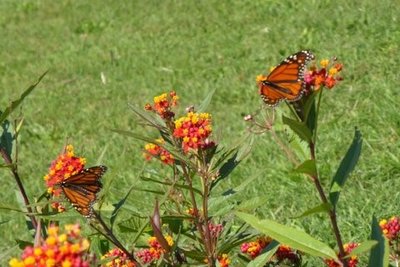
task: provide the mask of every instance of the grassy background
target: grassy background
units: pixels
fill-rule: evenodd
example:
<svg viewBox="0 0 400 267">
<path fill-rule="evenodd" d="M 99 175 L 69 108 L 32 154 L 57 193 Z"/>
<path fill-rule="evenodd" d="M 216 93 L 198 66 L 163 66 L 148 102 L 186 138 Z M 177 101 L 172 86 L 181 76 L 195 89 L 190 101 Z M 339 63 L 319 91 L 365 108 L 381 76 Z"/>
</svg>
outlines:
<svg viewBox="0 0 400 267">
<path fill-rule="evenodd" d="M 399 126 L 398 104 L 400 100 L 398 75 L 400 34 L 399 21 L 400 7 L 390 0 L 382 1 L 378 6 L 375 1 L 201 1 L 23 1 L 2 0 L 0 4 L 0 108 L 4 108 L 45 71 L 49 72 L 39 87 L 11 118 L 23 116 L 25 120 L 20 138 L 20 173 L 31 197 L 40 195 L 44 190 L 42 178 L 51 162 L 60 151 L 67 139 L 75 145 L 77 153 L 86 157 L 89 165 L 95 165 L 103 152 L 101 162 L 111 168 L 104 178 L 111 186 L 110 194 L 106 194 L 106 202 L 114 203 L 129 186 L 137 182 L 137 177 L 142 168 L 159 168 L 158 163 L 145 164 L 141 156 L 142 143 L 115 134 L 106 128 L 126 129 L 143 132 L 126 103 L 142 106 L 156 95 L 174 88 L 181 97 L 181 109 L 191 104 L 198 104 L 209 91 L 215 88 L 216 92 L 208 111 L 213 114 L 215 127 L 223 145 L 232 145 L 246 133 L 246 126 L 242 119 L 243 115 L 252 112 L 261 102 L 255 86 L 255 76 L 294 52 L 306 48 L 312 49 L 318 59 L 336 56 L 345 64 L 343 83 L 334 90 L 326 93 L 323 100 L 318 155 L 323 183 L 328 184 L 352 138 L 355 125 L 360 129 L 364 137 L 364 145 L 360 162 L 348 183 L 339 204 L 339 221 L 345 241 L 361 241 L 367 239 L 372 214 L 382 217 L 397 214 L 400 199 Z M 273 218 L 282 222 L 317 203 L 315 191 L 307 179 L 291 179 L 287 172 L 292 168 L 269 135 L 258 136 L 251 155 L 222 186 L 223 190 L 238 185 L 250 177 L 259 176 L 248 189 L 249 196 L 265 196 L 266 204 L 258 209 L 260 217 Z M 0 248 L 3 252 L 14 246 L 16 238 L 29 240 L 21 214 L 0 210 Z M 333 243 L 326 217 L 317 215 L 292 222 L 323 240 Z M 3 169 L 0 176 L 3 190 L 0 196 L 0 204 L 17 205 L 15 182 L 7 170 Z M 149 197 L 137 192 L 127 200 L 133 207 L 151 209 L 146 203 L 153 200 Z M 101 73 L 106 77 L 106 85 L 101 82 Z M 1 265 L 10 258 L 4 254 Z"/>
</svg>

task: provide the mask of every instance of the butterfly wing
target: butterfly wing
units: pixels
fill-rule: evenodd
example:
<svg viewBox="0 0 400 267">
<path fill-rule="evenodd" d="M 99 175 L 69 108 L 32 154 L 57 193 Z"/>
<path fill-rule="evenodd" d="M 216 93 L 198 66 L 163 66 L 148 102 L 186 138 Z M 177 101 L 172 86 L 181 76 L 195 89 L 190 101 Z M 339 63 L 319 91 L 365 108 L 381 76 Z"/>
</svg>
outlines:
<svg viewBox="0 0 400 267">
<path fill-rule="evenodd" d="M 62 181 L 60 185 L 62 189 L 64 194 L 69 201 L 76 210 L 84 216 L 88 217 L 92 217 L 92 207 L 97 198 L 96 194 L 101 190 L 102 185 L 100 179 L 107 169 L 105 166 L 96 166 L 83 170 L 77 174 L 70 177 Z"/>
<path fill-rule="evenodd" d="M 270 73 L 266 79 L 259 82 L 259 92 L 265 103 L 271 106 L 276 106 L 281 100 L 295 101 L 301 98 L 305 90 L 304 73 L 306 64 L 315 57 L 309 50 L 303 50 L 288 57 L 283 61 Z"/>
</svg>

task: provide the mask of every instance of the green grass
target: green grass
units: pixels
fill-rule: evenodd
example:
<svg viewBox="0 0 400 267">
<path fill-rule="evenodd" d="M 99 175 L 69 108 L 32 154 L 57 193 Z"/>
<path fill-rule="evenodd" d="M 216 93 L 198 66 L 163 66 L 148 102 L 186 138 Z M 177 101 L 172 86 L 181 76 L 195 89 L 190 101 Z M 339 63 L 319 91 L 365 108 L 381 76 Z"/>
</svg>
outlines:
<svg viewBox="0 0 400 267">
<path fill-rule="evenodd" d="M 175 89 L 182 99 L 181 111 L 186 106 L 199 103 L 211 89 L 217 89 L 208 111 L 213 114 L 215 127 L 222 144 L 230 146 L 246 134 L 246 125 L 242 119 L 243 115 L 254 111 L 261 103 L 255 84 L 255 76 L 294 52 L 306 48 L 311 49 L 319 59 L 336 56 L 344 63 L 344 81 L 335 89 L 324 94 L 318 144 L 318 157 L 323 183 L 327 186 L 353 137 L 354 127 L 358 127 L 363 134 L 364 144 L 360 161 L 341 196 L 339 204 L 339 222 L 345 241 L 362 241 L 368 238 L 372 214 L 382 217 L 398 214 L 400 180 L 399 141 L 400 120 L 398 105 L 400 101 L 398 72 L 400 35 L 399 20 L 400 8 L 391 1 L 387 0 L 377 5 L 375 1 L 234 1 L 17 1 L 8 0 L 0 2 L 0 106 L 3 110 L 9 102 L 17 97 L 45 71 L 50 70 L 41 84 L 10 119 L 21 117 L 25 119 L 19 142 L 19 170 L 30 197 L 38 196 L 45 190 L 42 178 L 45 174 L 50 163 L 60 151 L 67 140 L 75 145 L 77 152 L 87 158 L 89 166 L 95 164 L 103 151 L 106 151 L 100 162 L 111 168 L 104 178 L 112 188 L 105 201 L 114 204 L 120 197 L 121 191 L 138 182 L 138 175 L 143 169 L 158 168 L 158 163 L 145 164 L 141 156 L 142 143 L 116 134 L 109 130 L 113 128 L 143 132 L 126 103 L 141 106 L 162 92 Z M 258 209 L 258 216 L 297 224 L 319 239 L 334 243 L 326 217 L 319 215 L 293 221 L 288 219 L 317 204 L 315 189 L 306 178 L 294 179 L 288 172 L 292 167 L 268 134 L 257 137 L 254 148 L 249 158 L 239 166 L 221 188 L 226 189 L 238 185 L 250 177 L 259 176 L 246 192 L 251 196 L 266 196 L 266 204 Z M 15 239 L 31 240 L 20 213 L 0 210 L 0 249 L 5 251 L 15 245 Z M 1 169 L 2 189 L 0 204 L 17 205 L 16 184 L 7 170 Z M 153 202 L 152 196 L 136 192 L 127 201 L 139 209 L 148 202 Z M 101 83 L 101 72 L 106 76 L 107 84 Z M 4 265 L 11 255 L 5 255 L 0 264 Z"/>
</svg>

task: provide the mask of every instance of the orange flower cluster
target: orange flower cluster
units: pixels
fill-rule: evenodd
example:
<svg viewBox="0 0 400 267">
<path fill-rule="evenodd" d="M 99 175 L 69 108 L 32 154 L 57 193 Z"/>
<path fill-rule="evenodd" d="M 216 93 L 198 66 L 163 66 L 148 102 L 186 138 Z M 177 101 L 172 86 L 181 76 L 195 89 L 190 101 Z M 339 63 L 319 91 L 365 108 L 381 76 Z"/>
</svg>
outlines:
<svg viewBox="0 0 400 267">
<path fill-rule="evenodd" d="M 146 160 L 150 160 L 154 157 L 159 159 L 165 164 L 170 165 L 174 163 L 174 157 L 166 150 L 160 146 L 153 143 L 147 143 L 145 146 L 145 151 L 144 156 Z M 161 145 L 165 143 L 165 142 L 161 137 L 160 139 L 156 139 L 155 142 Z"/>
<path fill-rule="evenodd" d="M 229 259 L 227 254 L 222 254 L 222 255 L 218 257 L 218 260 L 220 267 L 229 267 L 229 265 L 231 262 L 231 260 Z"/>
<path fill-rule="evenodd" d="M 395 216 L 393 216 L 388 220 L 384 219 L 379 222 L 379 224 L 382 230 L 383 234 L 387 237 L 389 241 L 392 241 L 398 238 L 399 238 L 400 228 L 400 218 Z"/>
<path fill-rule="evenodd" d="M 157 113 L 160 117 L 164 119 L 168 119 L 173 118 L 175 114 L 170 110 L 178 104 L 179 97 L 177 96 L 175 91 L 171 91 L 169 94 L 165 93 L 162 94 L 158 96 L 154 97 L 153 102 L 154 100 L 154 105 L 152 105 L 148 103 L 145 105 L 145 109 L 149 111 L 153 111 Z"/>
<path fill-rule="evenodd" d="M 117 248 L 114 248 L 109 251 L 104 255 L 100 258 L 103 260 L 107 260 L 105 259 L 111 258 L 111 261 L 101 265 L 103 267 L 134 267 L 136 266 L 134 262 L 130 260 L 129 259 L 124 252 Z"/>
<path fill-rule="evenodd" d="M 352 250 L 359 246 L 359 244 L 358 243 L 350 242 L 352 243 L 348 243 L 344 244 L 343 248 L 344 248 L 346 255 L 350 254 Z M 348 260 L 348 266 L 351 267 L 356 267 L 358 263 L 358 257 L 353 255 Z M 335 261 L 331 259 L 327 259 L 329 260 L 325 260 L 325 264 L 329 267 L 337 267 L 342 266 Z"/>
<path fill-rule="evenodd" d="M 255 241 L 247 243 L 243 243 L 241 246 L 241 252 L 247 254 L 252 259 L 256 258 L 261 253 L 263 249 L 269 245 L 272 241 L 272 239 L 268 237 L 260 237 Z M 297 251 L 292 250 L 289 246 L 281 244 L 273 257 L 279 262 L 286 260 L 292 263 L 297 263 L 300 261 L 300 257 Z"/>
<path fill-rule="evenodd" d="M 153 262 L 153 261 L 157 261 L 165 251 L 159 243 L 156 238 L 157 237 L 150 237 L 148 240 L 149 248 L 143 249 L 139 251 L 135 254 L 138 259 L 144 264 L 149 264 Z M 169 246 L 172 247 L 174 243 L 172 237 L 169 235 L 165 235 L 167 236 L 164 236 L 167 241 Z"/>
<path fill-rule="evenodd" d="M 82 267 L 90 267 L 93 261 L 88 253 L 89 241 L 80 235 L 80 227 L 78 223 L 74 225 L 65 225 L 65 233 L 59 234 L 59 228 L 56 226 L 50 226 L 48 230 L 48 236 L 45 241 L 41 245 L 33 247 L 29 246 L 25 248 L 20 259 L 14 258 L 9 261 L 9 267 L 51 267 L 56 266 L 69 267 L 73 267 L 77 266 Z"/>
<path fill-rule="evenodd" d="M 306 72 L 304 76 L 304 80 L 306 83 L 308 90 L 312 86 L 315 91 L 320 89 L 321 86 L 325 86 L 329 89 L 333 88 L 337 83 L 343 79 L 339 75 L 343 67 L 342 63 L 337 63 L 335 58 L 332 62 L 326 59 L 320 61 L 321 68 L 319 69 L 315 65 L 311 67 L 309 71 Z"/>
<path fill-rule="evenodd" d="M 51 164 L 48 174 L 44 176 L 44 179 L 48 188 L 48 193 L 56 197 L 59 197 L 61 193 L 61 188 L 57 188 L 56 185 L 60 183 L 65 179 L 78 173 L 83 169 L 87 159 L 80 157 L 76 157 L 74 154 L 74 149 L 72 145 L 67 145 L 64 150 L 64 152 L 57 157 Z M 60 203 L 56 202 L 52 203 L 52 207 L 60 212 L 64 211 L 65 209 Z"/>
<path fill-rule="evenodd" d="M 244 243 L 241 246 L 241 252 L 247 254 L 252 259 L 256 258 L 267 245 L 272 241 L 270 238 L 264 237 L 260 237 L 255 241 Z"/>
<path fill-rule="evenodd" d="M 211 115 L 207 113 L 197 113 L 189 111 L 185 117 L 182 117 L 175 121 L 175 129 L 173 135 L 178 138 L 182 139 L 182 147 L 185 153 L 186 153 L 191 149 L 197 150 L 199 148 L 204 149 L 215 146 L 214 142 L 213 142 L 208 139 L 212 131 L 211 120 Z"/>
</svg>

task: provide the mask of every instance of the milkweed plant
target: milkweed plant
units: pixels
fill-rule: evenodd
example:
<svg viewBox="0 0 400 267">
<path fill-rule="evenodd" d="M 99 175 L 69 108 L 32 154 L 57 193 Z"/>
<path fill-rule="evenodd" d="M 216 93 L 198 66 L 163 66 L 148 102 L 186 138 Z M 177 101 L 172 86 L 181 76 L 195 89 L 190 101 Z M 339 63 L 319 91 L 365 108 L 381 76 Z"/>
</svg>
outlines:
<svg viewBox="0 0 400 267">
<path fill-rule="evenodd" d="M 32 240 L 18 241 L 22 252 L 9 259 L 9 267 L 58 266 L 66 267 L 105 266 L 208 266 L 212 267 L 245 266 L 306 266 L 311 258 L 318 258 L 319 266 L 337 266 L 352 267 L 359 266 L 361 254 L 369 255 L 368 266 L 398 266 L 400 251 L 400 218 L 396 216 L 379 220 L 372 216 L 370 240 L 343 240 L 338 221 L 337 204 L 346 180 L 355 167 L 362 149 L 362 135 L 356 128 L 353 139 L 327 189 L 322 187 L 320 165 L 316 153 L 318 142 L 317 133 L 322 96 L 340 83 L 343 66 L 337 59 L 314 61 L 305 69 L 305 64 L 315 57 L 307 50 L 307 60 L 298 67 L 294 83 L 298 83 L 302 91 L 291 102 L 285 101 L 275 107 L 263 104 L 260 108 L 244 118 L 249 134 L 259 138 L 272 137 L 291 163 L 295 172 L 306 175 L 314 186 L 319 200 L 319 205 L 304 212 L 305 216 L 323 212 L 332 230 L 332 240 L 322 240 L 298 229 L 267 218 L 259 218 L 254 215 L 253 204 L 236 198 L 246 185 L 227 191 L 221 186 L 229 179 L 231 174 L 244 158 L 251 157 L 251 138 L 245 138 L 231 147 L 223 147 L 214 135 L 214 125 L 218 123 L 207 110 L 214 92 L 210 93 L 200 104 L 187 107 L 184 112 L 178 112 L 181 100 L 175 91 L 162 93 L 149 102 L 130 106 L 140 124 L 149 132 L 148 136 L 126 130 L 113 130 L 122 135 L 143 141 L 143 159 L 150 164 L 160 164 L 163 172 L 151 172 L 140 174 L 140 180 L 154 190 L 147 190 L 152 199 L 150 213 L 143 211 L 132 214 L 123 209 L 127 199 L 131 197 L 131 187 L 114 207 L 112 213 L 101 213 L 101 200 L 96 194 L 101 188 L 101 177 L 107 168 L 100 166 L 102 173 L 96 173 L 85 167 L 86 159 L 76 155 L 72 145 L 68 144 L 50 166 L 48 174 L 43 174 L 43 195 L 28 196 L 18 170 L 17 140 L 23 124 L 21 119 L 10 122 L 7 118 L 39 84 L 45 73 L 17 99 L 0 113 L 2 129 L 0 152 L 4 162 L 2 172 L 9 172 L 14 179 L 23 200 L 20 211 L 25 215 Z M 308 149 L 307 158 L 301 158 L 275 127 L 280 122 Z M 83 236 L 80 223 L 66 224 L 64 214 L 70 207 L 65 198 L 76 208 L 75 215 L 83 218 L 94 232 L 89 236 Z M 290 95 L 290 90 L 269 80 L 269 76 L 261 75 L 255 80 L 260 87 L 272 86 L 278 95 L 282 92 Z M 91 174 L 90 182 L 71 181 L 71 177 L 85 176 L 84 172 Z M 116 223 L 118 216 L 125 213 L 130 219 L 125 222 Z M 288 58 L 285 64 L 296 64 L 296 54 Z M 337 245 L 331 247 L 333 239 Z M 261 201 L 263 196 L 256 196 Z M 114 231 L 117 224 L 119 231 Z"/>
</svg>

